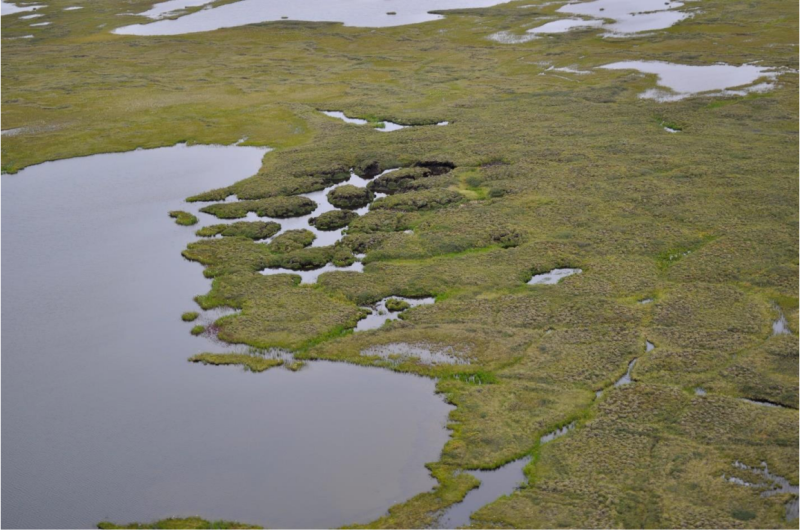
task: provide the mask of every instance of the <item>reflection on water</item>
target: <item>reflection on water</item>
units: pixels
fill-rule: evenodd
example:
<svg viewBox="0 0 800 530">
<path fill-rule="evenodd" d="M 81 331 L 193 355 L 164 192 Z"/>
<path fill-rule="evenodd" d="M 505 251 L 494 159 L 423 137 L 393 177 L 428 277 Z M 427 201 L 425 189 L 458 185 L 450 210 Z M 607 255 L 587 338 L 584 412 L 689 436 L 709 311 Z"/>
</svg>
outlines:
<svg viewBox="0 0 800 530">
<path fill-rule="evenodd" d="M 472 514 L 482 507 L 496 500 L 501 496 L 511 494 L 522 484 L 527 480 L 523 470 L 530 461 L 530 457 L 525 457 L 509 463 L 495 470 L 488 471 L 480 470 L 471 470 L 466 472 L 477 478 L 481 483 L 479 487 L 468 492 L 462 501 L 449 507 L 441 516 L 438 521 L 437 528 L 453 529 L 468 525 Z"/>
<path fill-rule="evenodd" d="M 613 20 L 602 27 L 608 30 L 607 35 L 624 35 L 647 31 L 666 29 L 691 16 L 691 14 L 675 10 L 684 6 L 682 2 L 667 0 L 597 0 L 589 2 L 570 3 L 558 9 L 558 12 L 573 15 L 580 15 L 600 19 Z"/>
<path fill-rule="evenodd" d="M 798 495 L 799 491 L 797 485 L 793 485 L 785 478 L 770 472 L 767 463 L 762 461 L 760 467 L 750 466 L 744 464 L 736 460 L 732 466 L 738 470 L 748 472 L 766 481 L 756 483 L 745 480 L 735 476 L 729 476 L 723 475 L 723 478 L 734 484 L 742 486 L 755 488 L 763 490 L 760 495 L 763 497 L 768 497 L 781 494 L 788 494 L 791 496 L 785 507 L 785 517 L 787 521 L 798 520 Z"/>
<path fill-rule="evenodd" d="M 791 335 L 791 332 L 789 328 L 788 322 L 783 312 L 776 306 L 778 313 L 778 318 L 773 322 L 772 327 L 772 336 L 783 335 Z"/>
<path fill-rule="evenodd" d="M 551 442 L 555 439 L 565 435 L 576 427 L 576 422 L 573 421 L 567 425 L 559 428 L 545 435 L 540 438 L 540 443 L 543 444 Z"/>
<path fill-rule="evenodd" d="M 42 8 L 47 7 L 46 5 L 36 4 L 31 4 L 23 2 L 28 5 L 17 4 L 9 2 L 2 1 L 0 4 L 0 14 L 4 16 L 28 11 L 35 11 Z"/>
<path fill-rule="evenodd" d="M 568 276 L 581 273 L 583 270 L 576 268 L 559 268 L 543 273 L 534 275 L 527 283 L 530 285 L 545 284 L 549 285 L 556 284 L 564 278 Z"/>
<path fill-rule="evenodd" d="M 188 357 L 204 351 L 219 352 L 226 349 L 212 334 L 195 337 L 188 332 L 198 322 L 204 325 L 232 310 L 202 312 L 197 322 L 182 322 L 181 313 L 197 309 L 191 298 L 209 290 L 200 265 L 183 259 L 180 254 L 199 227 L 178 227 L 166 213 L 181 208 L 197 215 L 200 204 L 186 204 L 184 197 L 227 185 L 258 172 L 265 150 L 252 147 L 177 146 L 45 163 L 2 177 L 3 303 L 2 438 L 3 450 L 2 501 L 4 526 L 18 528 L 91 528 L 100 520 L 151 521 L 165 516 L 194 514 L 210 519 L 234 519 L 275 527 L 325 528 L 370 521 L 382 515 L 388 507 L 436 485 L 423 464 L 437 460 L 448 435 L 445 424 L 450 407 L 436 394 L 433 380 L 366 367 L 313 361 L 298 373 L 277 369 L 254 375 L 235 367 L 208 367 L 187 362 Z M 220 222 L 212 217 L 199 215 L 205 224 Z"/>
<path fill-rule="evenodd" d="M 394 296 L 382 299 L 372 307 L 363 308 L 372 311 L 366 317 L 359 321 L 355 329 L 356 332 L 377 329 L 383 326 L 386 321 L 398 319 L 403 311 L 389 311 L 386 306 L 386 302 L 391 299 L 399 300 L 406 303 L 411 307 L 415 307 L 421 305 L 433 304 L 436 300 L 432 297 L 418 298 L 410 298 Z"/>
<path fill-rule="evenodd" d="M 359 125 L 364 125 L 368 123 L 368 121 L 363 119 L 347 117 L 342 111 L 320 111 L 324 114 L 330 117 L 336 118 L 350 124 Z M 403 125 L 389 121 L 375 122 L 375 130 L 381 132 L 390 132 L 415 126 Z M 450 123 L 447 121 L 434 123 L 438 126 L 444 126 Z"/>
<path fill-rule="evenodd" d="M 173 20 L 159 20 L 153 23 L 132 25 L 117 29 L 114 33 L 137 35 L 170 35 L 199 32 L 262 22 L 285 20 L 321 22 L 340 22 L 347 26 L 368 27 L 387 27 L 419 23 L 439 19 L 443 16 L 429 12 L 440 10 L 487 7 L 501 3 L 503 0 L 405 0 L 401 3 L 382 0 L 295 0 L 288 2 L 273 0 L 241 0 L 235 2 L 189 14 Z M 185 2 L 170 1 L 171 5 L 164 8 L 155 7 L 150 13 L 157 9 L 159 15 Z M 191 5 L 203 5 L 198 1 Z"/>
<path fill-rule="evenodd" d="M 602 66 L 599 68 L 615 70 L 635 70 L 648 74 L 653 74 L 657 76 L 659 86 L 665 87 L 669 90 L 650 89 L 641 94 L 641 98 L 663 101 L 675 101 L 698 94 L 709 95 L 742 95 L 752 92 L 768 91 L 774 87 L 771 83 L 752 84 L 761 79 L 774 80 L 780 72 L 776 69 L 747 64 L 739 66 L 720 64 L 702 66 L 686 65 L 657 61 L 623 61 Z"/>
</svg>

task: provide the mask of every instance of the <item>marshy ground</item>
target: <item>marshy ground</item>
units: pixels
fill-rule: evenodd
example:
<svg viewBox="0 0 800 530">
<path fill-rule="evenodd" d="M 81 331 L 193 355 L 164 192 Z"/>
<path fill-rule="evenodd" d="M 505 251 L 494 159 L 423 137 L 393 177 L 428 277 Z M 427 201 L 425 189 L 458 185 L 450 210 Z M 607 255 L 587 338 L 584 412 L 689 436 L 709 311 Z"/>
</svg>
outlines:
<svg viewBox="0 0 800 530">
<path fill-rule="evenodd" d="M 8 173 L 48 160 L 187 142 L 271 146 L 257 175 L 192 199 L 208 202 L 203 211 L 228 220 L 255 214 L 279 219 L 311 214 L 310 194 L 357 175 L 372 180 L 385 169 L 402 168 L 368 188 L 342 190 L 338 206 L 349 211 L 372 201 L 368 213 L 336 217 L 348 226 L 336 244 L 315 247 L 305 233 L 275 236 L 273 223 L 221 225 L 185 248 L 184 257 L 202 263 L 214 286 L 196 299 L 202 309 L 224 306 L 242 310 L 217 322 L 219 338 L 260 348 L 287 348 L 300 360 L 324 359 L 371 365 L 438 378 L 437 387 L 457 408 L 450 413 L 451 438 L 430 468 L 438 487 L 395 506 L 368 527 L 429 527 L 479 482 L 464 470 L 488 470 L 530 455 L 524 486 L 473 513 L 471 523 L 480 527 L 796 527 L 785 507 L 796 495 L 736 484 L 731 476 L 757 485 L 761 464 L 793 485 L 798 483 L 798 356 L 797 5 L 776 0 L 695 2 L 691 16 L 666 29 L 614 38 L 596 26 L 527 39 L 489 39 L 500 32 L 518 36 L 559 16 L 560 3 L 526 0 L 483 9 L 457 11 L 438 21 L 399 27 L 359 28 L 330 23 L 272 22 L 196 34 L 142 37 L 111 34 L 111 29 L 148 20 L 126 14 L 149 10 L 153 2 L 95 0 L 78 10 L 64 11 L 76 1 L 51 0 L 32 21 L 21 14 L 2 16 L 3 123 L 2 168 Z M 780 70 L 766 90 L 725 92 L 661 100 L 639 96 L 660 87 L 655 75 L 598 67 L 625 61 L 660 61 L 686 65 L 753 64 Z M 435 297 L 436 303 L 409 308 L 379 329 L 352 332 L 369 307 L 391 297 Z M 431 345 L 468 359 L 469 363 L 427 363 L 411 354 L 387 359 L 361 352 L 397 343 Z M 309 285 L 288 274 L 262 275 L 269 267 L 302 270 L 353 264 L 360 259 L 362 272 L 326 272 Z M 387 131 L 333 119 L 320 111 L 335 109 L 362 120 L 424 126 Z M 533 277 L 557 269 L 581 269 L 555 283 L 527 285 Z M 569 432 L 543 445 L 540 438 L 570 424 Z M 788 333 L 773 333 L 773 324 L 784 316 Z M 275 362 L 244 360 L 255 371 Z M 199 362 L 234 362 L 207 354 Z M 630 368 L 630 384 L 614 385 Z"/>
</svg>

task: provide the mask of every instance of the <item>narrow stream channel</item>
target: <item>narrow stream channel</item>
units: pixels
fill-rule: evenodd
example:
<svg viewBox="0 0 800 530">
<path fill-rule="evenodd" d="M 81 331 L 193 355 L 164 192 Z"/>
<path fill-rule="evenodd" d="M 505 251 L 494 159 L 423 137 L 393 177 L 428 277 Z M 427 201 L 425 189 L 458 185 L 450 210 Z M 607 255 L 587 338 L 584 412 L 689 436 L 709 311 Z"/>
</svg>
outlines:
<svg viewBox="0 0 800 530">
<path fill-rule="evenodd" d="M 316 528 L 368 522 L 384 514 L 388 507 L 436 485 L 423 464 L 437 460 L 449 435 L 445 421 L 451 408 L 436 394 L 434 380 L 379 369 L 314 361 L 297 373 L 278 368 L 256 375 L 235 367 L 211 367 L 187 362 L 188 357 L 205 350 L 219 352 L 222 346 L 188 333 L 193 324 L 180 321 L 183 311 L 198 310 L 191 298 L 210 289 L 200 265 L 184 260 L 180 253 L 200 226 L 180 227 L 166 213 L 177 208 L 196 213 L 202 204 L 186 204 L 184 197 L 246 178 L 258 170 L 265 150 L 251 147 L 180 146 L 95 156 L 42 164 L 2 178 L 3 301 L 2 439 L 5 458 L 2 475 L 3 525 L 15 528 L 91 528 L 101 520 L 149 522 L 163 517 L 196 515 L 209 519 L 233 519 L 271 527 Z M 212 224 L 220 221 L 204 214 L 201 221 Z"/>
</svg>

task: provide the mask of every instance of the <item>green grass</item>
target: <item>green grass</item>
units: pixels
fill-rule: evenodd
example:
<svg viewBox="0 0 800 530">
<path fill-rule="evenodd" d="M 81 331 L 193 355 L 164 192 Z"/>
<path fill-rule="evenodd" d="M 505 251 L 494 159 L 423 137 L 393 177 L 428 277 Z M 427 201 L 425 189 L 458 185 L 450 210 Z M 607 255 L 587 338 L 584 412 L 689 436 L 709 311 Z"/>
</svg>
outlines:
<svg viewBox="0 0 800 530">
<path fill-rule="evenodd" d="M 396 298 L 391 298 L 386 301 L 386 309 L 391 312 L 397 312 L 404 311 L 411 307 L 409 303 L 403 300 L 395 299 Z"/>
<path fill-rule="evenodd" d="M 188 518 L 170 518 L 164 519 L 151 523 L 132 523 L 121 525 L 108 522 L 99 523 L 97 527 L 104 530 L 119 529 L 255 529 L 263 527 L 249 525 L 233 521 L 226 521 L 222 520 L 210 521 L 196 517 L 190 517 Z"/>
<path fill-rule="evenodd" d="M 190 213 L 183 211 L 172 211 L 168 213 L 171 217 L 175 219 L 176 224 L 183 226 L 190 226 L 198 223 L 197 217 Z"/>
<path fill-rule="evenodd" d="M 203 353 L 188 358 L 190 362 L 206 364 L 207 365 L 241 365 L 247 370 L 255 373 L 262 372 L 270 368 L 280 366 L 284 364 L 284 360 L 266 358 L 255 355 L 237 354 L 225 354 Z"/>
<path fill-rule="evenodd" d="M 196 312 L 184 312 L 181 317 L 184 322 L 191 322 L 197 319 L 200 313 Z"/>
<path fill-rule="evenodd" d="M 224 237 L 242 237 L 254 240 L 261 240 L 269 238 L 279 232 L 281 228 L 280 224 L 271 221 L 267 222 L 255 221 L 257 222 L 236 222 L 228 224 L 221 224 L 205 226 L 198 230 L 195 234 L 201 237 L 212 237 L 216 235 L 221 235 Z"/>
<path fill-rule="evenodd" d="M 282 22 L 170 37 L 119 37 L 107 31 L 138 19 L 116 16 L 122 9 L 110 0 L 97 0 L 76 15 L 60 11 L 67 0 L 53 0 L 44 11 L 55 23 L 35 31 L 35 39 L 3 40 L 3 127 L 29 127 L 24 134 L 3 137 L 2 166 L 8 173 L 45 160 L 174 144 L 178 142 L 230 144 L 246 136 L 246 144 L 271 146 L 258 173 L 229 187 L 196 194 L 205 211 L 232 220 L 252 212 L 276 218 L 307 214 L 315 207 L 299 195 L 347 180 L 350 168 L 365 177 L 402 167 L 370 182 L 369 192 L 390 194 L 348 225 L 338 246 L 315 247 L 307 230 L 279 236 L 266 246 L 249 237 L 256 226 L 202 229 L 199 236 L 224 235 L 191 243 L 183 255 L 204 265 L 213 289 L 196 297 L 202 309 L 225 306 L 242 310 L 217 322 L 220 338 L 261 348 L 293 349 L 298 363 L 321 359 L 355 363 L 437 378 L 437 390 L 457 407 L 450 415 L 451 438 L 430 470 L 438 487 L 393 507 L 370 527 L 422 527 L 433 524 L 434 514 L 462 498 L 477 482 L 458 470 L 493 468 L 530 453 L 529 486 L 482 508 L 473 521 L 480 527 L 797 527 L 783 519 L 783 499 L 726 482 L 735 460 L 769 468 L 798 483 L 797 73 L 781 74 L 773 91 L 745 96 L 697 97 L 664 104 L 638 97 L 656 78 L 595 67 L 621 60 L 661 60 L 685 64 L 750 63 L 797 69 L 797 6 L 788 2 L 703 0 L 702 10 L 667 31 L 623 39 L 603 38 L 594 30 L 562 34 L 518 44 L 500 44 L 485 37 L 502 30 L 518 34 L 556 14 L 558 4 L 521 9 L 529 0 L 478 10 L 464 10 L 432 23 L 392 28 L 365 28 Z M 432 367 L 407 358 L 398 363 L 360 356 L 362 350 L 396 341 L 450 347 L 470 364 Z M 364 306 L 392 296 L 437 296 L 436 304 L 413 308 L 379 330 L 352 333 Z M 258 274 L 266 266 L 301 270 L 354 260 L 353 253 L 366 253 L 364 273 L 334 272 L 322 275 L 316 285 L 300 285 L 296 276 Z M 317 109 L 333 109 L 377 123 L 428 124 L 447 119 L 451 125 L 411 128 L 385 133 L 332 120 Z M 585 271 L 547 289 L 528 289 L 529 274 L 567 264 Z M 781 307 L 795 335 L 770 337 L 775 302 Z M 10 14 L 2 19 L 4 37 L 23 36 L 35 30 Z M 578 428 L 540 448 L 539 436 L 577 417 Z M 636 357 L 635 385 L 608 388 Z M 592 73 L 552 75 L 549 66 L 573 66 Z M 772 401 L 789 408 L 758 407 L 740 401 L 742 397 Z M 135 0 L 124 11 L 144 11 L 151 3 Z M 644 339 L 658 346 L 645 355 Z M 217 203 L 234 193 L 240 202 Z M 697 385 L 709 394 L 694 396 Z"/>
</svg>

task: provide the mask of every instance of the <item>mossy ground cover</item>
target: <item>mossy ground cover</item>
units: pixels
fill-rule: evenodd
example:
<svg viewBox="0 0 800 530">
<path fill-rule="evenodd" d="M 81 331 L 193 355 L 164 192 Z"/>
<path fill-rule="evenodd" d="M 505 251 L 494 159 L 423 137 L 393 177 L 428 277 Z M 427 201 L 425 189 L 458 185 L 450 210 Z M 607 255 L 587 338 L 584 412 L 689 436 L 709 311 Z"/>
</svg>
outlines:
<svg viewBox="0 0 800 530">
<path fill-rule="evenodd" d="M 3 16 L 3 128 L 23 127 L 23 132 L 3 138 L 2 167 L 7 172 L 47 160 L 183 142 L 265 145 L 277 148 L 266 155 L 259 173 L 230 187 L 195 196 L 209 214 L 238 219 L 249 212 L 276 217 L 309 214 L 314 205 L 297 196 L 347 179 L 349 169 L 373 178 L 386 168 L 404 168 L 374 180 L 369 189 L 391 195 L 374 201 L 372 211 L 349 222 L 344 239 L 334 247 L 311 248 L 308 233 L 295 233 L 264 245 L 242 236 L 207 239 L 192 243 L 183 255 L 203 263 L 214 287 L 196 300 L 205 309 L 226 305 L 242 312 L 216 322 L 220 338 L 257 347 L 293 349 L 297 359 L 331 359 L 438 377 L 438 388 L 457 408 L 449 418 L 453 436 L 430 469 L 440 486 L 398 505 L 368 526 L 423 527 L 475 485 L 475 479 L 457 470 L 496 467 L 527 454 L 535 456 L 526 471 L 530 482 L 514 494 L 482 508 L 472 521 L 477 526 L 548 527 L 793 527 L 782 518 L 786 496 L 761 497 L 760 492 L 727 481 L 737 460 L 754 467 L 766 461 L 771 471 L 798 483 L 797 73 L 783 73 L 772 91 L 744 96 L 696 97 L 666 104 L 637 97 L 656 83 L 654 76 L 593 68 L 621 60 L 661 60 L 685 64 L 746 63 L 797 69 L 797 6 L 789 2 L 704 0 L 692 17 L 667 30 L 623 39 L 603 38 L 594 30 L 545 37 L 520 44 L 501 44 L 485 38 L 501 30 L 519 34 L 550 17 L 559 6 L 531 0 L 460 12 L 431 23 L 395 28 L 352 28 L 339 25 L 278 22 L 173 37 L 116 37 L 109 29 L 139 21 L 110 1 L 98 0 L 77 12 L 63 12 L 64 0 L 53 0 L 42 10 L 54 24 L 34 29 L 17 16 Z M 368 347 L 396 342 L 447 345 L 470 364 L 429 366 L 407 357 L 398 363 L 359 354 Z M 352 333 L 365 305 L 392 296 L 437 296 L 436 304 L 412 308 L 380 330 Z M 309 286 L 288 275 L 264 276 L 257 271 L 270 266 L 299 270 L 352 261 L 354 253 L 366 253 L 363 273 L 331 272 Z M 319 109 L 408 124 L 450 121 L 446 127 L 418 127 L 385 133 L 328 118 Z M 555 285 L 527 286 L 532 273 L 574 266 L 584 271 Z M 785 314 L 794 335 L 770 336 L 776 302 Z M 538 437 L 574 420 L 576 429 L 542 447 Z M 633 384 L 612 388 L 634 358 Z M 552 73 L 550 66 L 580 68 L 590 74 Z M 144 12 L 152 3 L 136 0 L 123 9 Z M 740 398 L 770 401 L 783 407 L 757 406 Z M 217 203 L 235 193 L 238 202 Z"/>
</svg>

